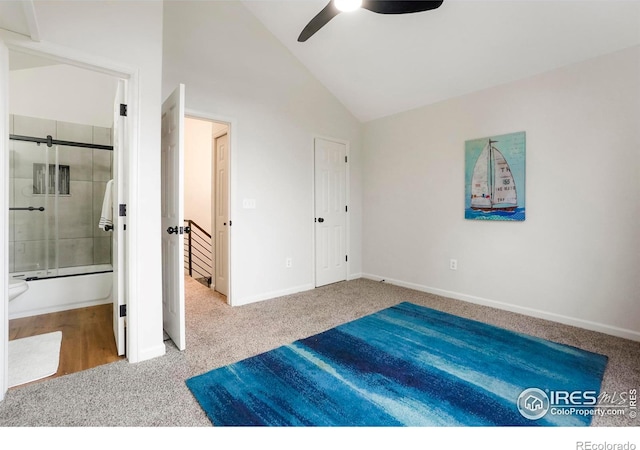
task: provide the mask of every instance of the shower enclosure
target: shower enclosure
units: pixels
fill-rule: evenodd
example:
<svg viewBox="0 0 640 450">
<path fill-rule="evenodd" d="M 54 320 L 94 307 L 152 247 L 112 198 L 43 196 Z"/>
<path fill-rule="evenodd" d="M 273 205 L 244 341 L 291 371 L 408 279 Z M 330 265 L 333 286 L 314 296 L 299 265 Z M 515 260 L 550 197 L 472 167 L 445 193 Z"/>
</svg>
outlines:
<svg viewBox="0 0 640 450">
<path fill-rule="evenodd" d="M 112 265 L 112 233 L 99 227 L 107 183 L 113 176 L 113 154 L 111 128 L 107 128 L 20 116 L 10 116 L 10 166 L 9 263 L 10 277 L 25 279 L 31 285 L 24 298 L 20 298 L 9 308 L 17 308 L 22 316 L 64 308 L 52 303 L 52 298 L 61 297 L 56 303 L 84 304 L 108 301 L 111 295 Z M 100 292 L 85 292 L 84 283 L 93 286 Z M 59 280 L 63 281 L 45 285 L 44 280 Z M 95 275 L 90 279 L 79 280 L 86 275 Z"/>
</svg>

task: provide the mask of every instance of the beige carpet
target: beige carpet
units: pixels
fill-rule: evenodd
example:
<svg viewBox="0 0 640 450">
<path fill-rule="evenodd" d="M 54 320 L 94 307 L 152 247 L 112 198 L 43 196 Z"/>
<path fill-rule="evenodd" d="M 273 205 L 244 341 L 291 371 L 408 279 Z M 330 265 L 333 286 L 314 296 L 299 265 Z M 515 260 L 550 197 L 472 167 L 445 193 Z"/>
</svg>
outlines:
<svg viewBox="0 0 640 450">
<path fill-rule="evenodd" d="M 187 378 L 320 332 L 401 302 L 407 301 L 473 319 L 606 355 L 609 359 L 602 388 L 608 392 L 622 392 L 640 386 L 640 343 L 542 320 L 364 279 L 343 282 L 296 294 L 239 307 L 228 307 L 225 298 L 186 276 L 186 351 L 179 352 L 169 339 L 165 343 L 167 351 L 165 356 L 134 364 L 121 361 L 81 372 L 45 380 L 9 391 L 4 402 L 0 402 L 0 427 L 41 426 L 208 427 L 212 425 L 184 383 Z M 592 426 L 640 426 L 640 419 L 627 416 L 594 417 Z"/>
<path fill-rule="evenodd" d="M 51 376 L 57 372 L 59 364 L 62 335 L 61 331 L 53 332 L 9 341 L 8 349 L 9 387 L 17 386 Z"/>
</svg>

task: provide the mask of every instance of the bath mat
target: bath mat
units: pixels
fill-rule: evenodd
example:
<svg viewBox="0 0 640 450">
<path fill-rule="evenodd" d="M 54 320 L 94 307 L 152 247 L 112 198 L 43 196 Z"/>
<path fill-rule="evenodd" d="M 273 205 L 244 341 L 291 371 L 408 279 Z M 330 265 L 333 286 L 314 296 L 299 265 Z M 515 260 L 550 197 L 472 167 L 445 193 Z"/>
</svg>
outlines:
<svg viewBox="0 0 640 450">
<path fill-rule="evenodd" d="M 572 414 L 556 414 L 558 408 L 549 408 L 552 392 L 599 391 L 607 360 L 605 356 L 530 336 L 405 302 L 302 340 L 186 380 L 187 385 L 213 424 L 219 426 L 583 426 L 590 425 L 593 407 L 577 407 Z"/>
<path fill-rule="evenodd" d="M 9 341 L 8 354 L 8 373 L 9 388 L 41 379 L 52 375 L 57 372 L 59 364 L 62 335 L 61 331 L 48 333 Z"/>
</svg>

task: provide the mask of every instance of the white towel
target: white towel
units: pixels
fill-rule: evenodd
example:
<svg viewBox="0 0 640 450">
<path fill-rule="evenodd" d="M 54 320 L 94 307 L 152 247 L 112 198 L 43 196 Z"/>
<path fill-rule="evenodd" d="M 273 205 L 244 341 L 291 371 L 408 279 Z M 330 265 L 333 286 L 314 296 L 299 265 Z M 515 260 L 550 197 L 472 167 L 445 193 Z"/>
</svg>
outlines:
<svg viewBox="0 0 640 450">
<path fill-rule="evenodd" d="M 106 186 L 105 191 L 102 209 L 101 215 L 98 227 L 106 231 L 107 225 L 112 228 L 113 226 L 113 179 L 108 181 Z"/>
</svg>

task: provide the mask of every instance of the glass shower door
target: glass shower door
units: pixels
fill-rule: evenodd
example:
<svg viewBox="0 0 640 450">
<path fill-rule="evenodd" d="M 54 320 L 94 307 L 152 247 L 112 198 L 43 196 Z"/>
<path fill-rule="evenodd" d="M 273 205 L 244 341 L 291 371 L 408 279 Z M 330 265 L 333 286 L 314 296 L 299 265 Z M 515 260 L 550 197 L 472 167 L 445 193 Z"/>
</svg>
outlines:
<svg viewBox="0 0 640 450">
<path fill-rule="evenodd" d="M 111 143 L 112 129 L 108 128 L 15 115 L 12 116 L 14 133 L 10 134 L 10 271 L 24 278 L 47 278 L 109 272 L 113 271 L 112 258 L 112 231 L 100 223 L 106 211 L 113 215 L 113 203 L 109 202 L 108 187 L 113 179 L 113 147 Z"/>
<path fill-rule="evenodd" d="M 56 146 L 49 147 L 45 144 L 13 140 L 10 143 L 10 211 L 9 254 L 10 272 L 22 278 L 43 278 L 58 275 L 58 237 L 59 231 L 57 215 L 59 192 L 64 186 L 64 172 L 57 163 L 58 153 Z"/>
</svg>

